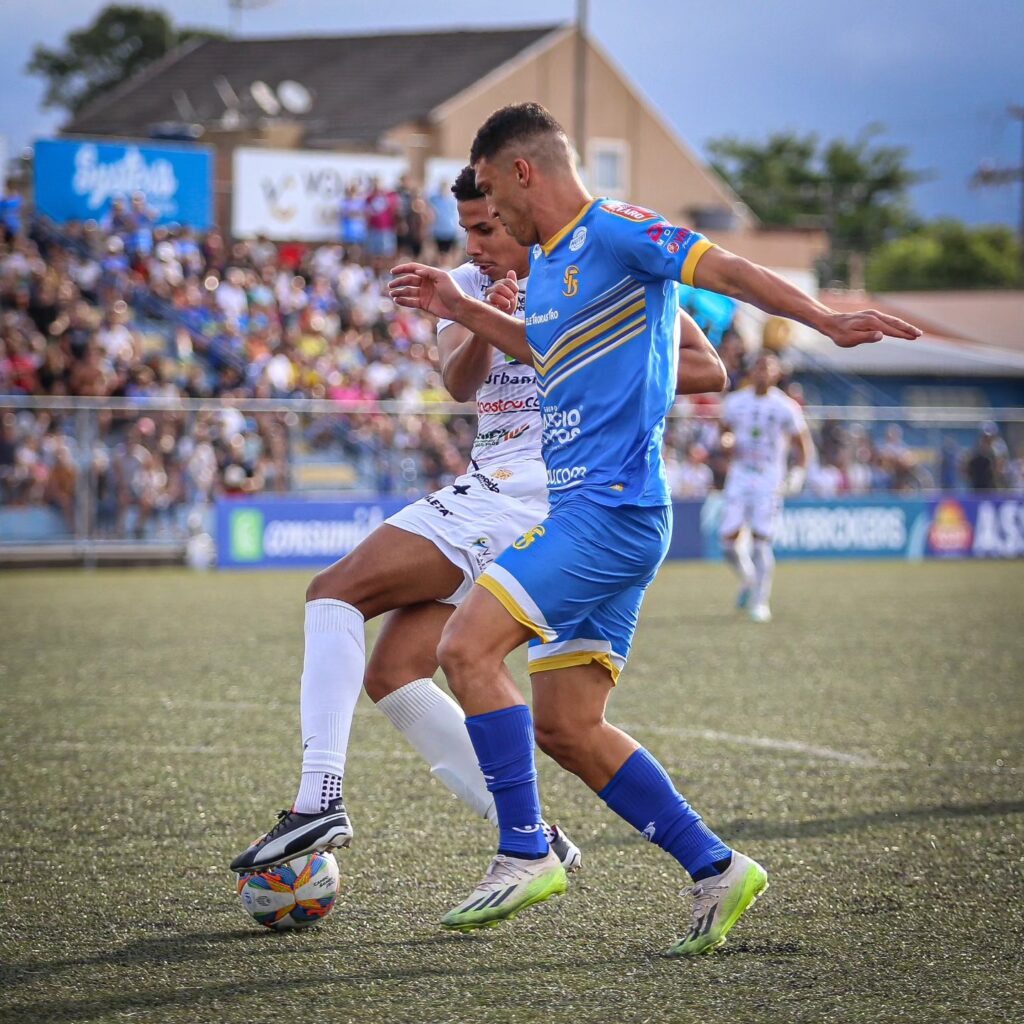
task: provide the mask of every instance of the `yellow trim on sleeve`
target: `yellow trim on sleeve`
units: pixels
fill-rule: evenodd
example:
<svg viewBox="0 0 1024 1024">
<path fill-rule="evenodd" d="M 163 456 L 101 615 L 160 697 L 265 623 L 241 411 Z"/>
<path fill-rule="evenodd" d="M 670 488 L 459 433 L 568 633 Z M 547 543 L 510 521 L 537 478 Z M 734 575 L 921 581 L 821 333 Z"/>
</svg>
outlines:
<svg viewBox="0 0 1024 1024">
<path fill-rule="evenodd" d="M 543 643 L 548 643 L 555 639 L 553 632 L 549 629 L 538 625 L 530 618 L 511 594 L 491 576 L 484 574 L 477 578 L 475 582 L 493 595 L 516 621 L 536 634 Z"/>
<path fill-rule="evenodd" d="M 545 243 L 540 246 L 545 256 L 549 256 L 555 247 L 565 238 L 568 233 L 574 229 L 597 201 L 597 199 L 592 199 L 582 208 L 576 216 Z"/>
<path fill-rule="evenodd" d="M 613 684 L 616 685 L 621 671 L 614 663 L 608 653 L 604 652 L 580 651 L 573 651 L 536 659 L 529 659 L 528 670 L 531 675 L 537 673 L 557 670 L 593 662 L 599 663 L 609 671 Z"/>
<path fill-rule="evenodd" d="M 684 262 L 680 275 L 682 283 L 694 287 L 693 275 L 700 260 L 709 249 L 714 247 L 714 244 L 705 238 L 693 244 L 690 249 Z"/>
</svg>

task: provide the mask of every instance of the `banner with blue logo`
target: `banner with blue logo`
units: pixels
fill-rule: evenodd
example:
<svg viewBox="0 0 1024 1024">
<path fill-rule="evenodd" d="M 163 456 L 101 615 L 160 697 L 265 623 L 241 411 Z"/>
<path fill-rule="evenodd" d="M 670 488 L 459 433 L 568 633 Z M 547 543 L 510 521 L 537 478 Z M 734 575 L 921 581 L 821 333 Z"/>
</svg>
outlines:
<svg viewBox="0 0 1024 1024">
<path fill-rule="evenodd" d="M 220 499 L 216 507 L 216 539 L 219 568 L 323 568 L 350 552 L 388 517 L 406 504 L 402 499 L 309 501 L 284 498 Z"/>
<path fill-rule="evenodd" d="M 213 154 L 209 147 L 92 140 L 82 141 L 60 140 L 39 140 L 34 147 L 34 182 L 36 207 L 40 213 L 59 223 L 75 220 L 101 219 L 109 212 L 113 198 L 128 200 L 136 191 L 145 194 L 147 206 L 156 211 L 158 223 L 176 222 L 200 229 L 208 228 L 213 220 Z"/>
</svg>

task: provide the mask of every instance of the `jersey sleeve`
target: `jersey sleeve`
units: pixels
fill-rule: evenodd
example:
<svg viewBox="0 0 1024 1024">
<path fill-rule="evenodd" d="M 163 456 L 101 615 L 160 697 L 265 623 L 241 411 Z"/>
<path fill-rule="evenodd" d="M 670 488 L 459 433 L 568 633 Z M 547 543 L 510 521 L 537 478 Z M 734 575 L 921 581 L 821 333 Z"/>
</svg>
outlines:
<svg viewBox="0 0 1024 1024">
<path fill-rule="evenodd" d="M 481 280 L 482 276 L 477 268 L 471 263 L 467 262 L 450 271 L 450 276 L 464 293 L 472 298 L 482 298 Z M 442 331 L 451 325 L 454 321 L 439 317 L 436 328 L 436 332 L 439 336 Z"/>
<path fill-rule="evenodd" d="M 672 280 L 692 286 L 694 272 L 700 259 L 713 244 L 703 235 L 687 228 L 671 225 L 660 215 L 644 208 L 620 202 L 606 202 L 601 204 L 598 214 L 607 243 L 615 259 L 630 273 L 641 281 Z"/>
</svg>

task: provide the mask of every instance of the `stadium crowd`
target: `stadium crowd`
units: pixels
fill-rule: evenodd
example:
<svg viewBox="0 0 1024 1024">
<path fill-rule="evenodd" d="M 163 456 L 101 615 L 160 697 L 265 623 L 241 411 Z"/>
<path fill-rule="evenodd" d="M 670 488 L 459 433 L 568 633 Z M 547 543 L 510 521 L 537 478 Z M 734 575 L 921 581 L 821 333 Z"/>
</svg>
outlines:
<svg viewBox="0 0 1024 1024">
<path fill-rule="evenodd" d="M 3 410 L 0 422 L 0 503 L 53 507 L 71 527 L 100 536 L 142 535 L 180 529 L 190 511 L 221 495 L 288 490 L 297 457 L 351 464 L 354 485 L 382 493 L 414 493 L 437 488 L 462 471 L 475 428 L 474 417 L 373 413 L 380 401 L 408 408 L 449 399 L 440 381 L 432 318 L 393 306 L 386 296 L 387 273 L 396 252 L 448 263 L 458 259 L 457 216 L 444 188 L 428 198 L 402 183 L 393 191 L 349 189 L 339 209 L 339 243 L 314 246 L 226 240 L 216 228 L 201 236 L 184 226 L 159 226 L 140 195 L 115 203 L 103 223 L 25 226 L 16 206 L 5 213 L 0 231 L 0 395 L 190 398 L 221 398 L 221 407 L 209 413 L 110 411 L 84 419 L 68 411 Z M 835 422 L 818 425 L 819 460 L 807 479 L 810 492 L 821 496 L 943 487 L 1024 487 L 1024 466 L 1010 457 L 997 431 L 985 428 L 971 454 L 945 444 L 938 473 L 923 467 L 894 424 L 879 443 L 865 427 Z M 666 437 L 669 475 L 676 497 L 700 497 L 723 482 L 728 454 L 716 419 L 717 396 L 681 400 Z M 242 398 L 289 399 L 299 397 L 339 402 L 339 413 L 304 417 L 291 412 L 241 413 L 230 401 Z M 730 331 L 720 343 L 732 388 L 742 383 L 750 357 L 740 338 Z M 74 497 L 85 473 L 92 479 L 93 508 L 79 508 Z M 802 402 L 799 383 L 787 384 L 791 397 Z M 345 411 L 345 402 L 361 402 L 360 412 Z"/>
</svg>

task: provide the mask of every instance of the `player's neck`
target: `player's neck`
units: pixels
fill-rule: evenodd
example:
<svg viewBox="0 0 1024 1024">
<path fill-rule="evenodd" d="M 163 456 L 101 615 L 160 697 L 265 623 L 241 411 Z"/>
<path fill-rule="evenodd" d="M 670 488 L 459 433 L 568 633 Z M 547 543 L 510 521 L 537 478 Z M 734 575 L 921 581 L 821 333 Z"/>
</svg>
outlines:
<svg viewBox="0 0 1024 1024">
<path fill-rule="evenodd" d="M 576 218 L 582 210 L 593 198 L 576 176 L 552 182 L 544 201 L 534 212 L 534 218 L 540 240 L 545 243 Z"/>
<path fill-rule="evenodd" d="M 755 385 L 754 391 L 756 396 L 763 397 L 767 394 L 771 387 L 770 385 L 766 385 L 763 387 L 759 387 Z"/>
</svg>

